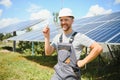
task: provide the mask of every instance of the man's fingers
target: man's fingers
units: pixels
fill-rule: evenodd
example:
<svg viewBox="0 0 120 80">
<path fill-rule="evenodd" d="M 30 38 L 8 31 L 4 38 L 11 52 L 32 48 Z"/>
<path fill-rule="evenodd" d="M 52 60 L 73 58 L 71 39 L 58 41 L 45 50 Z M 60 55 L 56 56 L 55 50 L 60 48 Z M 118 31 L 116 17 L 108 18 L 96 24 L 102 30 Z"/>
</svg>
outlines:
<svg viewBox="0 0 120 80">
<path fill-rule="evenodd" d="M 49 27 L 47 26 L 43 29 L 43 33 L 47 33 L 49 31 Z"/>
</svg>

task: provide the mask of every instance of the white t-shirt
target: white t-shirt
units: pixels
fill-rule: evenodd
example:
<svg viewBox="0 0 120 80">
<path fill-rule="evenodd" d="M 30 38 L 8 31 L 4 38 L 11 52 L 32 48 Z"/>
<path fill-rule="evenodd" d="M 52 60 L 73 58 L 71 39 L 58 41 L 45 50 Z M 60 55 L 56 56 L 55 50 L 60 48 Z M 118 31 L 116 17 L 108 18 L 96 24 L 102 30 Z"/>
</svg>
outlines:
<svg viewBox="0 0 120 80">
<path fill-rule="evenodd" d="M 77 33 L 74 38 L 74 42 L 73 40 L 72 44 L 75 49 L 76 57 L 78 59 L 80 59 L 80 55 L 84 46 L 86 47 L 90 47 L 91 45 L 91 44 L 95 41 L 85 35 L 80 33 Z M 63 32 L 62 39 L 62 43 L 69 43 L 69 41 L 71 37 L 74 32 L 74 31 L 70 34 L 65 35 Z M 56 46 L 57 48 L 57 43 L 59 43 L 59 41 L 61 34 L 59 34 L 55 36 L 51 44 L 55 49 L 57 49 Z"/>
</svg>

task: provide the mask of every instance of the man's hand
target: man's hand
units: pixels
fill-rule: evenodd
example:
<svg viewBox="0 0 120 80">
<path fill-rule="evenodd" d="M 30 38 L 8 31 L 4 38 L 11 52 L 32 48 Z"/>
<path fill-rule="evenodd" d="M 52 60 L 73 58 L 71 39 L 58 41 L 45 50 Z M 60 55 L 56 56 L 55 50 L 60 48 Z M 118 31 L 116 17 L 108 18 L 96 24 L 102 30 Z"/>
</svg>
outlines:
<svg viewBox="0 0 120 80">
<path fill-rule="evenodd" d="M 77 63 L 78 67 L 82 68 L 83 67 L 85 66 L 86 62 L 83 60 L 79 60 Z"/>
<path fill-rule="evenodd" d="M 83 60 L 79 60 L 77 63 L 78 67 L 82 67 L 86 64 L 92 61 L 93 60 L 102 52 L 103 48 L 96 42 L 94 42 L 90 47 L 91 50 L 89 54 L 88 53 L 88 57 L 87 55 Z"/>
<path fill-rule="evenodd" d="M 43 28 L 43 33 L 46 38 L 49 38 L 50 32 L 50 28 L 47 26 Z"/>
</svg>

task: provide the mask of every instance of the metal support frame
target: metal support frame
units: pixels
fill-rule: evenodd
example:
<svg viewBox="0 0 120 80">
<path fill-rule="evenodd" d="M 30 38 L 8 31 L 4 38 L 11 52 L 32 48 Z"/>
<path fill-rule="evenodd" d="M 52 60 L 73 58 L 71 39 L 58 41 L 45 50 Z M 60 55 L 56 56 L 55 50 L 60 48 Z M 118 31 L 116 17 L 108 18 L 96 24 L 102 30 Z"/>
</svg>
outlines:
<svg viewBox="0 0 120 80">
<path fill-rule="evenodd" d="M 113 60 L 114 58 L 114 57 L 109 45 L 107 44 L 108 49 L 112 58 Z"/>
<path fill-rule="evenodd" d="M 35 55 L 34 50 L 34 42 L 32 40 L 32 55 Z"/>
<path fill-rule="evenodd" d="M 16 50 L 16 41 L 13 41 L 13 52 L 17 51 Z M 13 34 L 13 36 L 16 36 L 16 31 L 14 31 Z"/>
<path fill-rule="evenodd" d="M 99 66 L 102 61 L 103 66 L 105 63 L 103 59 L 102 59 L 101 55 L 98 56 L 99 64 L 98 62 Z M 88 54 L 87 53 L 88 48 L 87 50 L 87 47 L 85 47 L 85 58 Z M 85 69 L 87 69 L 87 63 L 85 66 Z"/>
<path fill-rule="evenodd" d="M 87 55 L 87 47 L 85 47 L 85 58 Z M 85 70 L 87 68 L 87 64 L 85 64 Z"/>
</svg>

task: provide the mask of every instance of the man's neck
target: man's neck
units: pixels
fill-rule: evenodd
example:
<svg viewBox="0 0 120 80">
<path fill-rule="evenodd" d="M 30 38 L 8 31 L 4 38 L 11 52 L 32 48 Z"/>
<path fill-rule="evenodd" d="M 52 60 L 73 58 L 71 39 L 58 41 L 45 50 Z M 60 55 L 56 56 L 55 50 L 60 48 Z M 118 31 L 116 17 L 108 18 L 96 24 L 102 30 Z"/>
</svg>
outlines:
<svg viewBox="0 0 120 80">
<path fill-rule="evenodd" d="M 64 31 L 64 34 L 67 35 L 73 32 L 73 30 L 71 29 L 67 31 Z"/>
</svg>

